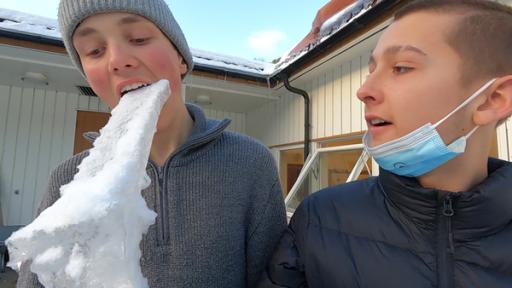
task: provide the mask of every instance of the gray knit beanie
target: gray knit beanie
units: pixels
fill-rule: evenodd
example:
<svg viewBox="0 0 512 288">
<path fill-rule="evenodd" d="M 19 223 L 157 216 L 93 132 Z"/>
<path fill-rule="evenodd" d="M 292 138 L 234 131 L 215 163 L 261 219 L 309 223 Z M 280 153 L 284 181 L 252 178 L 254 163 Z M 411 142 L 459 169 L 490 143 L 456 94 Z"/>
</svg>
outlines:
<svg viewBox="0 0 512 288">
<path fill-rule="evenodd" d="M 65 46 L 74 64 L 81 72 L 85 76 L 81 62 L 72 41 L 73 34 L 78 25 L 86 18 L 95 14 L 101 13 L 120 12 L 136 14 L 144 17 L 155 24 L 168 38 L 177 49 L 187 64 L 188 68 L 187 74 L 193 69 L 193 59 L 186 40 L 180 27 L 173 16 L 167 4 L 162 0 L 61 0 L 59 5 L 58 18 L 60 30 Z"/>
</svg>

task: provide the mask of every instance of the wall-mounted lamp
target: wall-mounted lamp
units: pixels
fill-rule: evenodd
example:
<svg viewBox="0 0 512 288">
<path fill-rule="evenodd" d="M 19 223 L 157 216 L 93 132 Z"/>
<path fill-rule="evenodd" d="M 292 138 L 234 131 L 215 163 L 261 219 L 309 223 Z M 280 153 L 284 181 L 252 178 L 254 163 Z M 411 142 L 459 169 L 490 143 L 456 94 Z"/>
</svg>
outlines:
<svg viewBox="0 0 512 288">
<path fill-rule="evenodd" d="M 22 81 L 28 83 L 42 85 L 49 85 L 48 78 L 45 74 L 37 72 L 26 72 L 21 78 Z"/>
<path fill-rule="evenodd" d="M 211 105 L 212 103 L 210 96 L 202 94 L 197 96 L 195 101 L 194 102 L 195 104 L 204 105 Z"/>
</svg>

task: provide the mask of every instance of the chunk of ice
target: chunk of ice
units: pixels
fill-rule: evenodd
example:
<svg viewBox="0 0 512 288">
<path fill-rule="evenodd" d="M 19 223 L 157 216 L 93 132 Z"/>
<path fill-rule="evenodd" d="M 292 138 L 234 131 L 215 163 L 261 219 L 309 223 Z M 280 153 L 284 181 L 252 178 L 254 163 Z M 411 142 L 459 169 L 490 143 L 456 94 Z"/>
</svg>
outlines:
<svg viewBox="0 0 512 288">
<path fill-rule="evenodd" d="M 70 183 L 60 188 L 61 197 L 50 207 L 45 210 L 30 224 L 15 233 L 6 241 L 11 259 L 8 265 L 17 270 L 22 262 L 32 260 L 31 271 L 37 274 L 40 282 L 46 287 L 62 288 L 81 287 L 128 287 L 138 288 L 148 287 L 147 280 L 143 277 L 139 263 L 141 254 L 139 246 L 142 236 L 155 220 L 156 214 L 148 208 L 140 192 L 150 184 L 146 169 L 151 145 L 160 111 L 170 94 L 169 84 L 167 80 L 161 80 L 155 84 L 127 93 L 112 111 L 112 115 L 106 126 L 100 130 L 100 137 L 96 139 L 88 155 L 78 167 L 79 171 Z"/>
</svg>

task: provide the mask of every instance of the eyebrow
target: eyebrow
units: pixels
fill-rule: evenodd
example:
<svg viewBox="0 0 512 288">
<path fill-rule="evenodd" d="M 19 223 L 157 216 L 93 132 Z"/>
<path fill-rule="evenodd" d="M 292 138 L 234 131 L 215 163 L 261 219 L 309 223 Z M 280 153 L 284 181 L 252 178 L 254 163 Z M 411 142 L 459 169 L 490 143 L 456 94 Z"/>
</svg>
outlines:
<svg viewBox="0 0 512 288">
<path fill-rule="evenodd" d="M 385 49 L 385 50 L 383 54 L 388 57 L 391 56 L 398 54 L 400 52 L 406 51 L 416 53 L 424 57 L 425 56 L 429 56 L 425 52 L 418 48 L 414 46 L 408 45 L 394 45 L 396 46 L 391 46 Z M 368 63 L 370 65 L 375 65 L 376 62 L 374 57 L 373 56 L 371 54 Z"/>
<path fill-rule="evenodd" d="M 137 23 L 141 21 L 141 18 L 137 16 L 130 16 L 132 15 L 121 18 L 117 23 L 117 25 L 120 26 L 130 24 Z M 84 37 L 97 32 L 97 30 L 91 27 L 87 27 L 80 29 L 80 28 L 75 32 L 76 36 L 80 37 Z"/>
</svg>

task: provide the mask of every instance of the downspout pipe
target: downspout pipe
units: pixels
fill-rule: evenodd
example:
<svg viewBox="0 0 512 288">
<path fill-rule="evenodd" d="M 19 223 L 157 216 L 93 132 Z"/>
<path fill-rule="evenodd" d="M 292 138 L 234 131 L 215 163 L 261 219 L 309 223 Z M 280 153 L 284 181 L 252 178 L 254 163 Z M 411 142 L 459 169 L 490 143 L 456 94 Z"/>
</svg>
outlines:
<svg viewBox="0 0 512 288">
<path fill-rule="evenodd" d="M 310 152 L 310 141 L 311 143 L 310 134 L 310 98 L 307 92 L 304 90 L 291 86 L 289 82 L 289 76 L 285 73 L 280 73 L 279 76 L 282 80 L 286 89 L 291 92 L 297 94 L 301 95 L 304 99 L 304 162 L 305 162 Z"/>
</svg>

